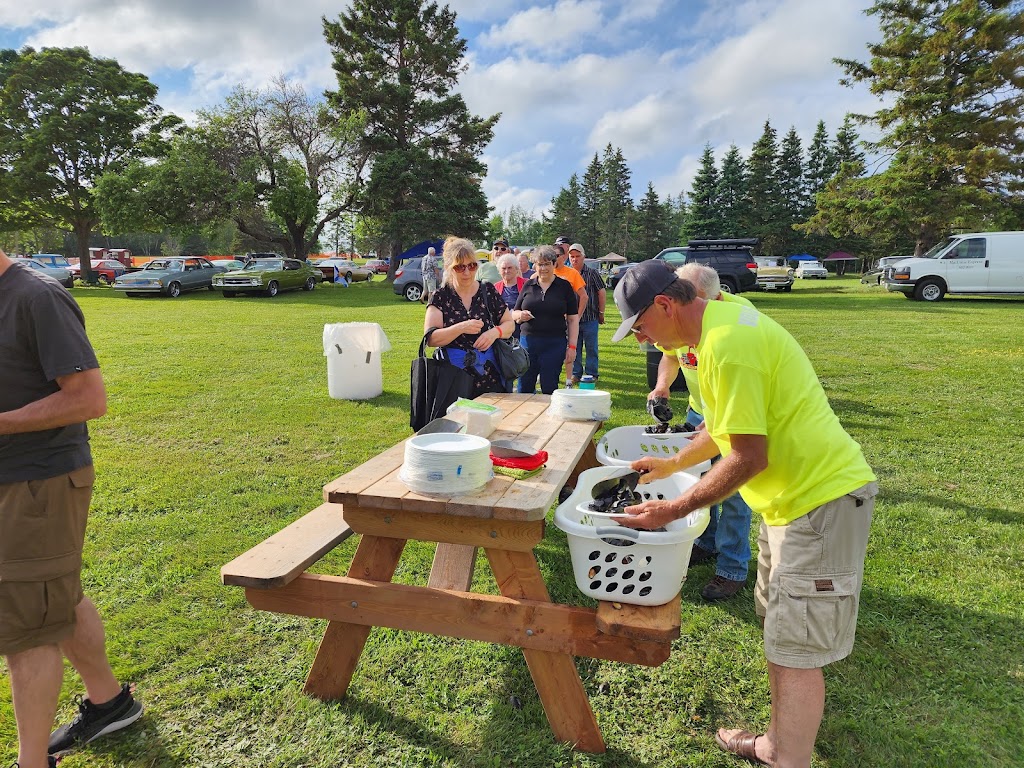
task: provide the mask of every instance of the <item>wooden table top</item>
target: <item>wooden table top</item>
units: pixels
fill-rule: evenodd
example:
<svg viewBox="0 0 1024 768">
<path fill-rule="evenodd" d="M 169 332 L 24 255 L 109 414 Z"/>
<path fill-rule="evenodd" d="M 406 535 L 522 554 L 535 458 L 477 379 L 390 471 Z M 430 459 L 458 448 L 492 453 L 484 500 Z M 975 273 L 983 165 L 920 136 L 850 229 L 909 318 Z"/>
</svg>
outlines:
<svg viewBox="0 0 1024 768">
<path fill-rule="evenodd" d="M 324 500 L 349 506 L 436 513 L 457 516 L 526 521 L 542 520 L 601 425 L 591 421 L 570 421 L 548 415 L 549 395 L 483 394 L 478 401 L 495 405 L 503 411 L 503 419 L 490 439 L 510 439 L 550 454 L 545 469 L 536 475 L 520 480 L 498 474 L 477 493 L 442 498 L 417 494 L 409 490 L 397 476 L 405 458 L 403 441 L 324 486 Z"/>
</svg>

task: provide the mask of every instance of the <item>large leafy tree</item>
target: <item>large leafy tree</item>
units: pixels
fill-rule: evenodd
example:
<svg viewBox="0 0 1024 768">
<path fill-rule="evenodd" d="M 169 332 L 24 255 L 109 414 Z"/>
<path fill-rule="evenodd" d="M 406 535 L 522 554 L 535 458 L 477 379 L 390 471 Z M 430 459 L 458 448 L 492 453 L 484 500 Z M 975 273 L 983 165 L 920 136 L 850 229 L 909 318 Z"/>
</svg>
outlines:
<svg viewBox="0 0 1024 768">
<path fill-rule="evenodd" d="M 878 17 L 884 39 L 868 46 L 870 61 L 837 60 L 846 73 L 845 83 L 866 82 L 873 93 L 886 100 L 887 105 L 869 117 L 859 117 L 876 124 L 882 136 L 869 147 L 891 161 L 883 172 L 860 180 L 848 173 L 818 198 L 819 210 L 811 224 L 820 229 L 874 234 L 894 230 L 915 240 L 915 253 L 921 253 L 953 227 L 979 228 L 1020 226 L 1024 177 L 1024 14 L 1017 0 L 878 0 L 865 12 Z"/>
<path fill-rule="evenodd" d="M 88 251 L 90 234 L 101 224 L 101 215 L 95 203 L 94 187 L 103 174 L 120 170 L 137 158 L 151 158 L 164 152 L 166 134 L 181 122 L 173 115 L 165 115 L 155 101 L 158 88 L 143 75 L 126 71 L 115 60 L 93 57 L 86 48 L 45 48 L 38 51 L 27 47 L 19 52 L 0 52 L 0 211 L 0 227 L 19 228 L 37 224 L 48 224 L 75 232 L 83 280 L 94 281 Z"/>
<path fill-rule="evenodd" d="M 459 36 L 453 10 L 420 0 L 357 0 L 335 21 L 323 20 L 324 35 L 332 50 L 338 88 L 327 96 L 339 115 L 364 115 L 366 127 L 360 140 L 372 163 L 369 178 L 361 193 L 361 211 L 379 221 L 392 259 L 392 275 L 404 245 L 424 237 L 452 233 L 478 238 L 483 233 L 488 207 L 480 182 L 486 171 L 479 155 L 490 140 L 499 114 L 486 118 L 471 115 L 461 95 L 454 92 L 466 52 L 466 41 Z"/>
<path fill-rule="evenodd" d="M 280 77 L 266 90 L 235 89 L 220 107 L 199 113 L 198 126 L 176 138 L 166 162 L 155 164 L 136 163 L 123 174 L 106 176 L 99 187 L 101 208 L 123 228 L 186 229 L 228 219 L 252 242 L 279 249 L 302 260 L 315 249 L 327 226 L 355 208 L 361 171 L 367 159 L 358 142 L 362 123 L 358 115 L 347 115 L 344 120 L 332 115 L 326 104 L 310 97 L 301 87 Z"/>
</svg>

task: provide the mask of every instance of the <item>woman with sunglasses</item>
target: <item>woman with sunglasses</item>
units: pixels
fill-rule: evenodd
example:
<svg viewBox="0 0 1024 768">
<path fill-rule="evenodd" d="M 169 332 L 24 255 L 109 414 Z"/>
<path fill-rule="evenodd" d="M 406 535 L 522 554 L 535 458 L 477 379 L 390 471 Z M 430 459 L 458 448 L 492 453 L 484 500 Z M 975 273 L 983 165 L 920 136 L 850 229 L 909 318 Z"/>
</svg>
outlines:
<svg viewBox="0 0 1024 768">
<path fill-rule="evenodd" d="M 444 348 L 443 355 L 455 365 L 471 371 L 475 378 L 473 397 L 488 392 L 505 392 L 506 388 L 491 345 L 498 339 L 510 337 L 515 327 L 510 311 L 492 284 L 477 282 L 476 275 L 478 266 L 474 243 L 462 238 L 450 237 L 444 243 L 442 285 L 431 297 L 425 316 L 424 333 L 431 328 L 437 328 L 427 340 L 428 346 Z"/>
<path fill-rule="evenodd" d="M 543 394 L 550 394 L 558 387 L 563 366 L 570 365 L 575 360 L 579 318 L 577 295 L 569 282 L 555 275 L 557 252 L 553 246 L 541 246 L 534 251 L 534 265 L 537 275 L 523 286 L 516 304 L 516 313 L 522 313 L 522 343 L 529 353 L 530 368 L 519 380 L 519 393 L 534 393 L 539 377 Z"/>
</svg>

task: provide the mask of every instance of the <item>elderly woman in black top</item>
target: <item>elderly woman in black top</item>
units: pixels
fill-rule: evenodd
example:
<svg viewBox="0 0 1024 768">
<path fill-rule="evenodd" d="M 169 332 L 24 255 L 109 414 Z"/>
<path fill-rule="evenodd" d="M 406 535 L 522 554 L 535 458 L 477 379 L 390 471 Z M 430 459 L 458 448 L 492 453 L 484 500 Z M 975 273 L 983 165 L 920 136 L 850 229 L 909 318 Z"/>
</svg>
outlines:
<svg viewBox="0 0 1024 768">
<path fill-rule="evenodd" d="M 570 366 L 575 359 L 579 317 L 577 297 L 570 283 L 554 274 L 557 253 L 552 246 L 543 246 L 533 251 L 536 276 L 523 286 L 512 315 L 514 319 L 522 321 L 521 342 L 530 355 L 530 368 L 519 380 L 519 393 L 534 393 L 538 376 L 543 394 L 550 394 L 558 387 L 563 366 Z"/>
<path fill-rule="evenodd" d="M 466 239 L 450 237 L 444 243 L 442 284 L 431 297 L 425 314 L 424 333 L 430 328 L 437 328 L 427 341 L 429 346 L 444 348 L 444 354 L 453 364 L 471 371 L 475 378 L 473 396 L 488 392 L 503 392 L 507 390 L 491 346 L 497 339 L 510 337 L 515 327 L 510 311 L 492 284 L 477 282 L 475 278 L 478 265 L 474 244 Z"/>
</svg>

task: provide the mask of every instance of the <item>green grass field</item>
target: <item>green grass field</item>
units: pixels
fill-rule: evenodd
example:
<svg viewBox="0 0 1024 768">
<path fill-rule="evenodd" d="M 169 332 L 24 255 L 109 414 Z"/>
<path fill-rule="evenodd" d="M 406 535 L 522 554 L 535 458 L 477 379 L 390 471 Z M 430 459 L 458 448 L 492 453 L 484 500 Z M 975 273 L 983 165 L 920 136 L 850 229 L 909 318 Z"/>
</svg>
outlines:
<svg viewBox="0 0 1024 768">
<path fill-rule="evenodd" d="M 107 289 L 75 288 L 109 388 L 109 414 L 90 426 L 98 477 L 87 544 L 84 584 L 106 618 L 109 650 L 119 677 L 135 681 L 148 711 L 138 727 L 96 743 L 64 761 L 63 768 L 129 766 L 578 766 L 582 767 L 741 766 L 714 746 L 714 730 L 722 724 L 764 729 L 769 717 L 767 679 L 750 589 L 724 605 L 707 605 L 698 595 L 713 566 L 694 567 L 683 589 L 682 633 L 668 662 L 655 669 L 580 658 L 578 666 L 609 748 L 603 756 L 576 754 L 552 737 L 519 650 L 379 629 L 373 631 L 346 701 L 323 704 L 300 693 L 325 623 L 251 611 L 240 589 L 220 586 L 219 567 L 320 503 L 322 485 L 408 435 L 408 373 L 422 330 L 423 307 L 400 300 L 383 281 L 263 298 L 228 299 L 206 292 L 170 299 L 128 299 Z M 826 670 L 828 700 L 813 765 L 846 768 L 866 766 L 1016 766 L 1024 764 L 1024 393 L 1022 382 L 1024 300 L 955 299 L 928 306 L 846 278 L 797 285 L 791 294 L 746 294 L 803 343 L 842 422 L 861 444 L 881 480 L 854 655 Z M 385 394 L 367 403 L 329 399 L 321 339 L 324 322 L 379 321 L 394 347 L 384 358 Z M 646 422 L 644 358 L 633 342 L 610 345 L 611 323 L 604 330 L 600 383 L 613 394 L 613 418 L 607 427 Z M 551 525 L 537 554 L 555 600 L 588 605 L 574 585 L 565 536 Z M 16 735 L 6 675 L 0 677 L 0 765 L 16 758 Z M 410 543 L 395 579 L 425 584 L 433 547 Z M 317 564 L 317 571 L 343 573 L 356 544 L 352 538 Z M 81 684 L 69 669 L 59 717 L 69 719 Z M 497 593 L 484 558 L 480 558 L 475 588 Z"/>
</svg>

